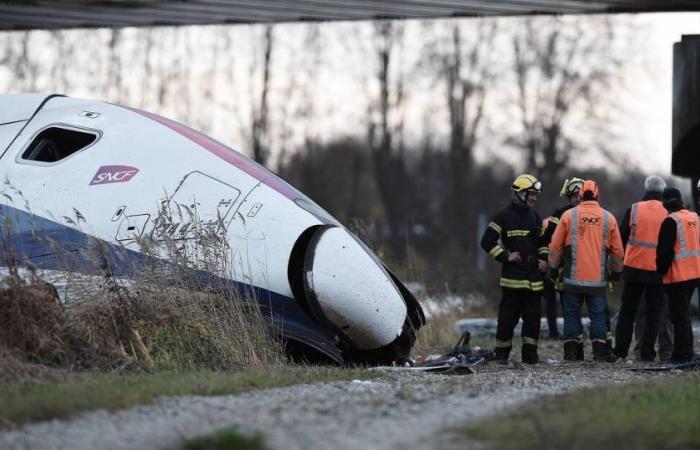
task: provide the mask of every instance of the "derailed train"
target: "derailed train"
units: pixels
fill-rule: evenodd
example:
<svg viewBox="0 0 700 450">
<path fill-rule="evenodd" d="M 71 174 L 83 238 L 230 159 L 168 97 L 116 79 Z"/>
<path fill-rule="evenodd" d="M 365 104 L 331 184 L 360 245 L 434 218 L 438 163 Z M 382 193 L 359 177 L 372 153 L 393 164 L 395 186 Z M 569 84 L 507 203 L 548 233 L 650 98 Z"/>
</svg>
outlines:
<svg viewBox="0 0 700 450">
<path fill-rule="evenodd" d="M 303 353 L 322 355 L 337 362 L 385 363 L 408 356 L 418 330 L 425 322 L 423 311 L 414 296 L 360 240 L 314 202 L 268 170 L 239 153 L 183 125 L 151 113 L 103 102 L 75 99 L 59 95 L 19 94 L 0 96 L 0 175 L 5 184 L 0 201 L 1 214 L 16 227 L 9 242 L 16 254 L 40 270 L 93 273 L 98 269 L 89 260 L 91 248 L 99 244 L 117 276 L 127 276 L 144 256 L 140 242 L 166 240 L 187 245 L 204 229 L 222 236 L 230 257 L 230 270 L 216 274 L 197 267 L 192 268 L 233 285 L 238 290 L 259 300 L 264 317 L 278 324 L 283 337 Z M 58 252 L 72 254 L 70 265 Z"/>
</svg>

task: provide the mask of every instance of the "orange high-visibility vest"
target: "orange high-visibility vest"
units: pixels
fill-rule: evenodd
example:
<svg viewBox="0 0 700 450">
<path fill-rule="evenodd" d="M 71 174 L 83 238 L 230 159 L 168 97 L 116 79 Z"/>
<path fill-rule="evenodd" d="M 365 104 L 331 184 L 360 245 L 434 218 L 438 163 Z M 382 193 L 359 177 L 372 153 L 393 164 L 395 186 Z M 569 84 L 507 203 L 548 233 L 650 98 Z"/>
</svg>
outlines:
<svg viewBox="0 0 700 450">
<path fill-rule="evenodd" d="M 683 209 L 668 215 L 676 222 L 677 230 L 676 242 L 674 248 L 674 258 L 668 271 L 663 277 L 663 283 L 668 284 L 681 282 L 700 278 L 700 234 L 698 231 L 699 221 L 697 213 Z"/>
<path fill-rule="evenodd" d="M 564 267 L 563 280 L 564 286 L 572 286 L 602 288 L 607 286 L 607 261 L 610 254 L 612 271 L 621 272 L 623 267 L 624 253 L 616 219 L 612 214 L 600 207 L 596 201 L 583 201 L 577 206 L 564 213 L 556 229 L 549 247 L 549 267 L 558 268 L 562 263 L 565 248 L 570 249 L 568 259 Z"/>
<path fill-rule="evenodd" d="M 656 249 L 658 241 L 658 237 L 661 224 L 668 214 L 661 201 L 657 200 L 648 200 L 633 204 L 631 208 L 630 217 L 630 233 L 625 252 L 624 265 L 630 267 L 642 270 L 651 271 L 656 271 Z"/>
</svg>

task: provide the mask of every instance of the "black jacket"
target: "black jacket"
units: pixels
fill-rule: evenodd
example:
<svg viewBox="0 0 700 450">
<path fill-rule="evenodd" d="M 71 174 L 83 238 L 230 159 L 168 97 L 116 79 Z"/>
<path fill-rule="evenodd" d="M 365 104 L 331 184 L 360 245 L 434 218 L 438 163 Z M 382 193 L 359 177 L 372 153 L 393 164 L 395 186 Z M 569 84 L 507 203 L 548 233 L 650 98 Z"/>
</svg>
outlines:
<svg viewBox="0 0 700 450">
<path fill-rule="evenodd" d="M 627 266 L 624 266 L 623 273 L 623 277 L 625 281 L 647 284 L 661 284 L 661 278 L 656 271 L 649 271 Z M 626 210 L 624 217 L 620 223 L 620 234 L 625 251 L 630 235 L 631 207 Z M 641 201 L 654 200 L 662 201 L 662 194 L 657 192 L 652 192 L 647 191 Z"/>
<path fill-rule="evenodd" d="M 546 260 L 548 251 L 541 220 L 538 214 L 533 210 L 523 205 L 513 202 L 510 205 L 498 211 L 490 222 L 481 239 L 481 248 L 502 264 L 501 286 L 507 288 L 539 291 L 543 289 L 543 276 L 538 267 L 538 259 Z M 508 262 L 508 252 L 520 252 L 522 262 Z"/>
<path fill-rule="evenodd" d="M 671 267 L 675 254 L 675 247 L 677 235 L 677 226 L 675 220 L 668 216 L 662 223 L 659 234 L 656 252 L 656 261 L 657 273 L 661 276 L 665 275 Z M 685 208 L 679 207 L 669 210 L 669 213 L 676 212 Z"/>
</svg>

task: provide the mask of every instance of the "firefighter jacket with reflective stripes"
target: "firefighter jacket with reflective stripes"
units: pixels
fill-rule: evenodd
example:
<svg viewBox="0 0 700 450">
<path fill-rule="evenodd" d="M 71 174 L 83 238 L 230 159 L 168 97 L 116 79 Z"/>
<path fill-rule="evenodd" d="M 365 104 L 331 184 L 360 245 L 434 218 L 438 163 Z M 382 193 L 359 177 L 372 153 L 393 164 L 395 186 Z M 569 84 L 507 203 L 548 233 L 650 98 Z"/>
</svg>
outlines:
<svg viewBox="0 0 700 450">
<path fill-rule="evenodd" d="M 563 213 L 575 206 L 568 204 L 557 209 L 543 222 L 545 237 L 545 241 L 548 245 L 550 242 Z"/>
<path fill-rule="evenodd" d="M 610 259 L 610 269 L 615 272 L 622 272 L 624 254 L 617 222 L 613 215 L 599 206 L 598 201 L 583 201 L 577 206 L 564 213 L 549 245 L 549 267 L 557 269 L 563 265 L 563 287 L 564 291 L 594 295 L 605 295 L 608 279 L 608 259 Z"/>
<path fill-rule="evenodd" d="M 698 218 L 697 214 L 686 209 L 680 209 L 669 214 L 667 218 L 663 221 L 659 235 L 656 258 L 657 270 L 663 277 L 663 284 L 679 283 L 700 278 L 700 234 L 698 230 Z"/>
<path fill-rule="evenodd" d="M 538 267 L 538 259 L 546 260 L 547 248 L 543 233 L 542 223 L 539 216 L 534 210 L 523 205 L 513 202 L 509 205 L 497 212 L 483 234 L 481 241 L 481 247 L 491 256 L 502 264 L 500 285 L 505 288 L 539 291 L 543 290 L 543 276 Z M 521 262 L 508 262 L 508 252 L 520 252 Z"/>
<path fill-rule="evenodd" d="M 620 224 L 620 232 L 625 252 L 625 263 L 623 274 L 625 281 L 648 284 L 661 284 L 662 280 L 656 270 L 656 245 L 661 224 L 668 214 L 662 203 L 662 194 L 657 192 L 646 192 L 641 202 L 635 204 L 628 208 Z"/>
</svg>

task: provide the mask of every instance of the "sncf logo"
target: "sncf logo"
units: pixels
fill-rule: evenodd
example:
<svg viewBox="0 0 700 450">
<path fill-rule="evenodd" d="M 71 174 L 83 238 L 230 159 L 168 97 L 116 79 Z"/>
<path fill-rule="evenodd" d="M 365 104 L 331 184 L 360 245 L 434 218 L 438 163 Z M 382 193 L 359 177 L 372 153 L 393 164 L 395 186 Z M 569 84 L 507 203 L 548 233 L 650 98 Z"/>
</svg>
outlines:
<svg viewBox="0 0 700 450">
<path fill-rule="evenodd" d="M 688 221 L 687 223 L 687 227 L 690 228 L 697 228 L 697 221 Z"/>
<path fill-rule="evenodd" d="M 584 225 L 596 225 L 600 223 L 601 219 L 598 217 L 581 217 L 580 222 Z"/>
<path fill-rule="evenodd" d="M 89 184 L 89 185 L 129 182 L 139 171 L 139 169 L 128 166 L 103 166 L 99 168 Z"/>
</svg>

